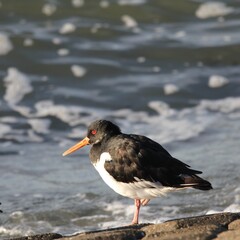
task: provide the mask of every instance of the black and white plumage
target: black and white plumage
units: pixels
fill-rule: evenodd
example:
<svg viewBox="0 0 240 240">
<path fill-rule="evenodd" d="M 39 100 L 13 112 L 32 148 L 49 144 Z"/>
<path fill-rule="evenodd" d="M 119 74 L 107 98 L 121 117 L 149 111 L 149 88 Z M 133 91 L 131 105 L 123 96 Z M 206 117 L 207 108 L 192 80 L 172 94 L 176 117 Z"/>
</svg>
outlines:
<svg viewBox="0 0 240 240">
<path fill-rule="evenodd" d="M 202 173 L 201 171 L 193 170 L 186 164 L 173 157 L 158 143 L 144 136 L 122 133 L 118 126 L 107 120 L 98 120 L 90 124 L 87 135 L 83 140 L 64 152 L 64 156 L 69 154 L 88 144 L 92 145 L 90 152 L 90 158 L 93 165 L 107 185 L 120 195 L 131 198 L 135 200 L 135 212 L 132 224 L 138 224 L 140 206 L 148 203 L 150 199 L 166 194 L 167 192 L 186 188 L 193 188 L 201 190 L 208 190 L 212 189 L 212 184 L 196 175 Z"/>
</svg>

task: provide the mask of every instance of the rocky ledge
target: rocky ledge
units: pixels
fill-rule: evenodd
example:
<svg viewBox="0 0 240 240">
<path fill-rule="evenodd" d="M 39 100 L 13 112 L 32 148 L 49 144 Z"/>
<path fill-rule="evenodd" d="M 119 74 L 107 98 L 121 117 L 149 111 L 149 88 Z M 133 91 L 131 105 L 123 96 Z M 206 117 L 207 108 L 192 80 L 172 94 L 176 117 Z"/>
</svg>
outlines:
<svg viewBox="0 0 240 240">
<path fill-rule="evenodd" d="M 187 218 L 177 219 L 158 224 L 143 224 L 131 226 L 115 228 L 104 230 L 80 233 L 72 236 L 63 236 L 59 234 L 53 233 L 31 236 L 16 238 L 13 240 L 52 240 L 56 239 L 67 240 L 138 240 L 136 239 L 147 240 L 157 239 L 166 240 L 208 240 L 212 239 L 219 240 L 240 240 L 240 213 L 221 213 L 215 214 Z"/>
</svg>

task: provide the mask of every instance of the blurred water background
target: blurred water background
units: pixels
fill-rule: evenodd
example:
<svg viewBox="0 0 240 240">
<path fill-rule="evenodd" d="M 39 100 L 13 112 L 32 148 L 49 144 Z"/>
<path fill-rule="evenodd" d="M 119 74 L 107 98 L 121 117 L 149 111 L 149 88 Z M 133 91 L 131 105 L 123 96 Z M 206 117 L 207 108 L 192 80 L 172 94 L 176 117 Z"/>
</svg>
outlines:
<svg viewBox="0 0 240 240">
<path fill-rule="evenodd" d="M 118 124 L 124 132 L 146 135 L 161 143 L 175 157 L 204 172 L 202 176 L 212 182 L 214 190 L 207 192 L 191 190 L 171 194 L 166 197 L 155 199 L 142 209 L 140 221 L 157 223 L 173 218 L 227 211 L 240 211 L 239 163 L 240 99 L 240 1 L 233 0 L 213 2 L 198 0 L 54 0 L 0 0 L 0 199 L 2 212 L 0 216 L 0 234 L 2 238 L 49 232 L 56 232 L 64 234 L 125 225 L 131 221 L 133 212 L 133 201 L 119 196 L 105 185 L 89 162 L 87 147 L 67 158 L 61 156 L 62 152 L 86 135 L 86 127 L 92 120 L 106 118 Z"/>
</svg>

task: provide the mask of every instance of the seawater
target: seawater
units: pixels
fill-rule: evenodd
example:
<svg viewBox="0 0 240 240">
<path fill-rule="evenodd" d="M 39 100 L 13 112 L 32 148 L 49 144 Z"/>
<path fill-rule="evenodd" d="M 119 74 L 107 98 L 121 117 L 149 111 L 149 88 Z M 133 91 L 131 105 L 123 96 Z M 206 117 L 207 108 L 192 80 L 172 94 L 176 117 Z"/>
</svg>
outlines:
<svg viewBox="0 0 240 240">
<path fill-rule="evenodd" d="M 0 213 L 0 236 L 3 238 L 50 232 L 65 234 L 125 225 L 131 222 L 134 209 L 132 200 L 119 196 L 106 186 L 92 167 L 88 158 L 89 146 L 66 158 L 61 157 L 62 152 L 85 136 L 88 124 L 95 119 L 106 118 L 115 122 L 120 126 L 123 132 L 146 135 L 162 144 L 173 156 L 185 162 L 195 169 L 204 171 L 202 176 L 212 183 L 214 190 L 206 192 L 194 190 L 179 191 L 153 200 L 146 206 L 141 209 L 140 221 L 157 223 L 174 218 L 228 211 L 233 212 L 240 211 L 239 164 L 240 101 L 239 60 L 240 51 L 239 14 L 240 5 L 234 1 L 210 4 L 199 1 L 158 1 L 152 2 L 141 0 L 95 1 L 45 1 L 16 0 L 10 1 L 0 0 L 0 35 L 0 198 L 2 213 Z"/>
</svg>

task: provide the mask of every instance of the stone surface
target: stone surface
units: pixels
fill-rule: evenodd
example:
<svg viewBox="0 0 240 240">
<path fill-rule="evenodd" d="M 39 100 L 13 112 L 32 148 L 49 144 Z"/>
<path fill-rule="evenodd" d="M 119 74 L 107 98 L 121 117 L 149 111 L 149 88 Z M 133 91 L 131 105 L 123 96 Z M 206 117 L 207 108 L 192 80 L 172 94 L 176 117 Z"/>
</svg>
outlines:
<svg viewBox="0 0 240 240">
<path fill-rule="evenodd" d="M 239 229 L 240 229 L 240 219 L 238 219 L 232 222 L 228 225 L 228 229 L 232 230 Z"/>
<path fill-rule="evenodd" d="M 217 238 L 214 239 L 217 240 L 240 240 L 240 219 L 238 219 L 232 222 L 228 225 L 228 231 L 225 231 L 219 234 Z"/>
<path fill-rule="evenodd" d="M 52 240 L 56 239 L 67 240 L 141 240 L 152 240 L 156 239 L 167 240 L 208 240 L 212 239 L 217 240 L 240 240 L 240 213 L 220 213 L 218 214 L 214 214 L 194 217 L 178 219 L 173 220 L 158 224 L 142 224 L 131 226 L 122 227 L 96 231 L 80 233 L 76 235 L 64 237 L 58 234 L 44 234 L 40 235 L 17 238 L 13 240 Z"/>
<path fill-rule="evenodd" d="M 62 235 L 55 233 L 48 233 L 44 234 L 41 234 L 32 236 L 28 236 L 24 237 L 14 238 L 14 240 L 50 240 L 59 239 L 63 237 Z"/>
</svg>

